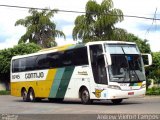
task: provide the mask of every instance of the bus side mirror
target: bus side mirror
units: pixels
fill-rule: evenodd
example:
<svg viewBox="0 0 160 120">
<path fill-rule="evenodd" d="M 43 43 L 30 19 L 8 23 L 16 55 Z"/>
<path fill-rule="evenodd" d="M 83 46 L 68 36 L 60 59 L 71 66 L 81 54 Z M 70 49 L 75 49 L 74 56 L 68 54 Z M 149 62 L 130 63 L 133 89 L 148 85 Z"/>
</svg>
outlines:
<svg viewBox="0 0 160 120">
<path fill-rule="evenodd" d="M 142 55 L 141 53 L 144 64 L 145 67 L 153 65 L 152 64 L 152 58 L 151 54 L 146 54 L 142 53 Z"/>
</svg>

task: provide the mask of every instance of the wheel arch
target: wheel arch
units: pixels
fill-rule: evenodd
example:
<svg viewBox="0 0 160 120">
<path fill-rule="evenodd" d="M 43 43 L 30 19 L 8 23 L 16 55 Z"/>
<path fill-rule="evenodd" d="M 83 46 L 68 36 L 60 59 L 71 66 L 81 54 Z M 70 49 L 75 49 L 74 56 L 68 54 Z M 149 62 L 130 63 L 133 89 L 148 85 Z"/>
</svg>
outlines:
<svg viewBox="0 0 160 120">
<path fill-rule="evenodd" d="M 30 90 L 34 90 L 33 91 L 36 97 L 35 89 L 31 86 L 28 88 L 28 92 L 29 94 Z"/>
<path fill-rule="evenodd" d="M 90 93 L 88 89 L 85 85 L 82 85 L 79 89 L 79 98 L 81 98 L 81 93 L 83 89 L 87 89 L 89 93 Z"/>
<path fill-rule="evenodd" d="M 29 92 L 32 88 L 34 91 L 33 87 L 29 87 L 28 90 Z"/>
<path fill-rule="evenodd" d="M 22 87 L 21 90 L 21 97 L 22 95 L 24 90 L 27 91 L 25 87 Z"/>
</svg>

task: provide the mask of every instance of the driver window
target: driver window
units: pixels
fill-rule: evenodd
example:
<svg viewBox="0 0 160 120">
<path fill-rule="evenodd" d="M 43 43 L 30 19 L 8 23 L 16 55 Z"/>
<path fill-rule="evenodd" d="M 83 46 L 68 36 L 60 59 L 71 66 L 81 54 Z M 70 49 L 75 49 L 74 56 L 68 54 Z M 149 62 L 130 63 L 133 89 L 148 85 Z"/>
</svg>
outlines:
<svg viewBox="0 0 160 120">
<path fill-rule="evenodd" d="M 95 82 L 99 84 L 108 84 L 107 77 L 107 75 L 105 65 L 104 56 L 102 56 L 103 51 L 102 46 L 101 44 L 97 45 L 91 45 L 90 48 L 90 54 L 91 62 L 92 70 Z"/>
</svg>

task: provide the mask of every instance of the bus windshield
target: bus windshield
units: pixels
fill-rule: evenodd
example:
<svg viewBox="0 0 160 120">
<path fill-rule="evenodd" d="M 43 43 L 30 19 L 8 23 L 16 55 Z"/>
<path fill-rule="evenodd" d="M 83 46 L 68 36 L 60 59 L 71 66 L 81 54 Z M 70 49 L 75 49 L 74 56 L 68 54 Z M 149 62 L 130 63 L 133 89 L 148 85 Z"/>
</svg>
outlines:
<svg viewBox="0 0 160 120">
<path fill-rule="evenodd" d="M 128 44 L 123 45 L 119 44 L 113 45 L 114 44 L 110 45 L 106 44 L 105 47 L 106 51 L 111 55 L 112 66 L 111 64 L 108 68 L 109 69 L 110 81 L 113 82 L 128 82 L 126 83 L 133 82 L 140 82 L 145 80 L 144 69 L 143 70 L 143 65 L 140 53 L 136 46 L 137 45 L 126 45 Z"/>
</svg>

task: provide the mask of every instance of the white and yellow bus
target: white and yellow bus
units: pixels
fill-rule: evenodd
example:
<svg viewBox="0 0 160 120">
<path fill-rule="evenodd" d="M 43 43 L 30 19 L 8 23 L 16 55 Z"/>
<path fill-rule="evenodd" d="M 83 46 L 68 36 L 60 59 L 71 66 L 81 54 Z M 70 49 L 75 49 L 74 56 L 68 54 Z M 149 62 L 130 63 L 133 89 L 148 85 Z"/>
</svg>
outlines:
<svg viewBox="0 0 160 120">
<path fill-rule="evenodd" d="M 146 80 L 143 59 L 142 61 L 142 56 L 135 43 L 130 42 L 114 41 L 99 41 L 97 42 L 91 42 L 84 44 L 68 45 L 64 46 L 45 49 L 40 51 L 36 53 L 26 55 L 18 56 L 13 57 L 11 61 L 11 95 L 16 96 L 22 96 L 23 101 L 34 101 L 43 99 L 47 98 L 51 101 L 61 101 L 65 98 L 75 99 L 80 98 L 83 104 L 88 104 L 95 100 L 110 100 L 115 104 L 119 103 L 124 99 L 132 97 L 144 97 L 146 90 Z M 149 58 L 148 66 L 151 64 L 151 57 L 147 57 Z"/>
</svg>

